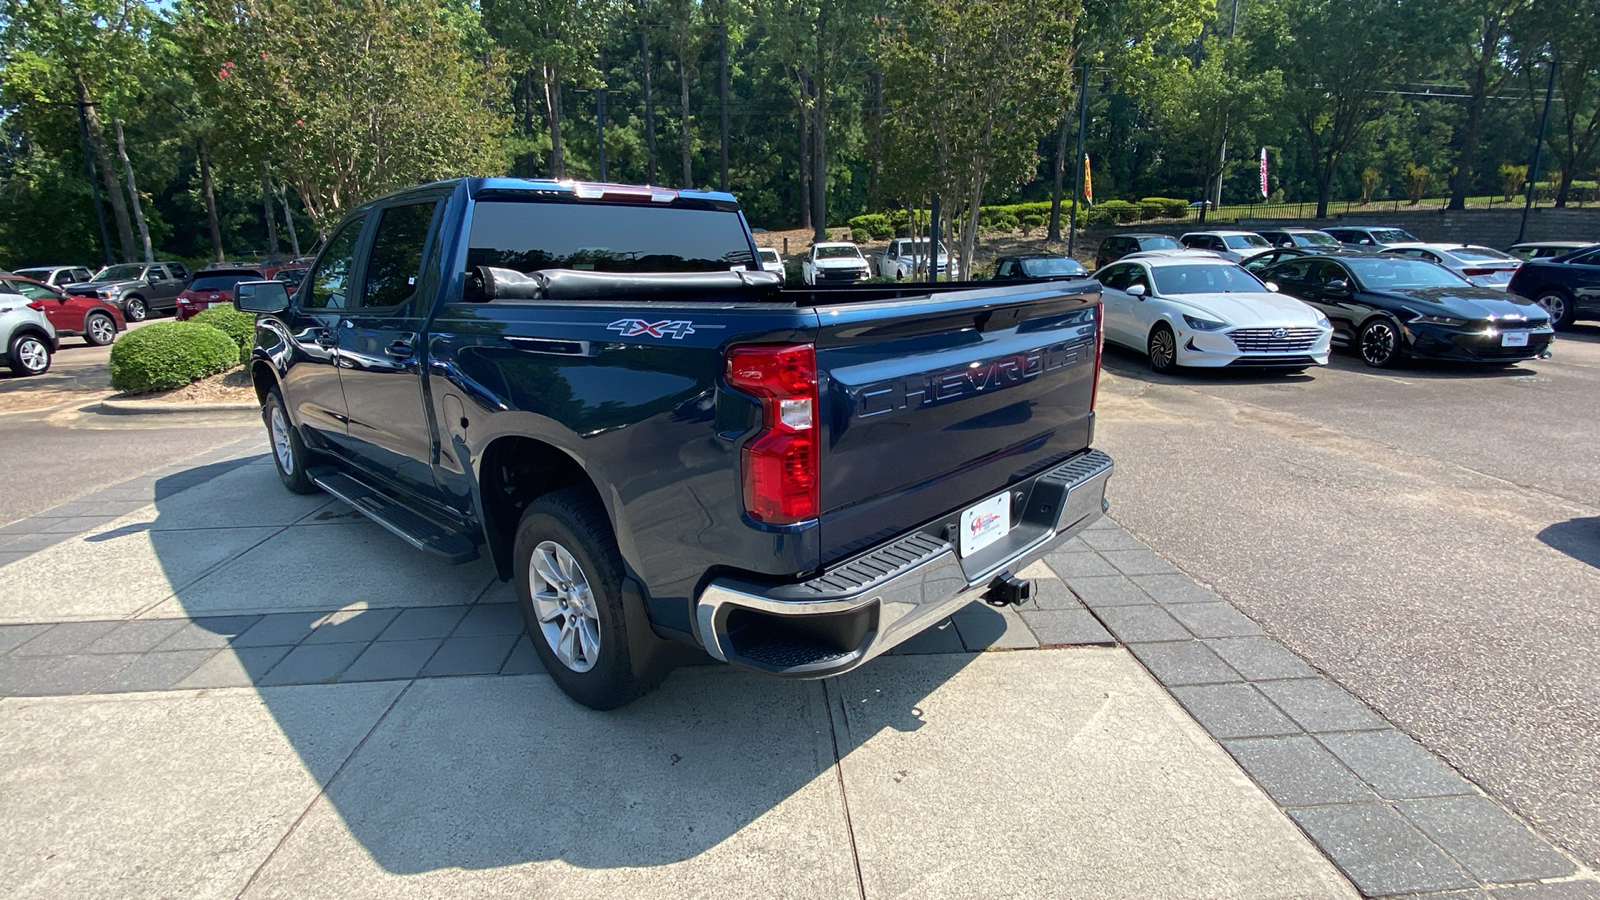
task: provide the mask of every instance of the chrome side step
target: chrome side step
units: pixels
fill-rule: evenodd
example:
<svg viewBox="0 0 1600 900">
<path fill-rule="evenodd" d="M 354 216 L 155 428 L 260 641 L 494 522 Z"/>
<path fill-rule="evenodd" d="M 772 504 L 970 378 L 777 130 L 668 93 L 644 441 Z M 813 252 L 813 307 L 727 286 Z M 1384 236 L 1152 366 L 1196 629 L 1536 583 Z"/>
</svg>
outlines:
<svg viewBox="0 0 1600 900">
<path fill-rule="evenodd" d="M 309 472 L 313 482 L 330 495 L 344 502 L 417 549 L 438 556 L 451 563 L 459 565 L 479 558 L 478 545 L 467 535 L 428 518 L 351 475 L 330 467 L 320 467 Z"/>
</svg>

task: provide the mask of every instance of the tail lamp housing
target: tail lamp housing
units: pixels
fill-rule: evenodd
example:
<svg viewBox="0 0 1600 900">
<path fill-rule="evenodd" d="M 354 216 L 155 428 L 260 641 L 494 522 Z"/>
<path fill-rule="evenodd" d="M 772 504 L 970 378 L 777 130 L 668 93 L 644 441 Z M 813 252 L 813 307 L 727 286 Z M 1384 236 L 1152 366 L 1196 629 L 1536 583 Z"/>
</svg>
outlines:
<svg viewBox="0 0 1600 900">
<path fill-rule="evenodd" d="M 1091 412 L 1095 410 L 1098 396 L 1098 388 L 1102 371 L 1104 336 L 1104 306 L 1103 301 L 1098 301 L 1095 306 L 1095 361 L 1094 376 L 1090 408 Z"/>
<path fill-rule="evenodd" d="M 784 525 L 815 519 L 819 514 L 820 450 L 818 381 L 814 345 L 807 344 L 737 346 L 727 350 L 725 376 L 730 387 L 758 398 L 762 419 L 759 431 L 746 441 L 740 453 L 745 510 L 751 519 L 765 524 Z"/>
</svg>

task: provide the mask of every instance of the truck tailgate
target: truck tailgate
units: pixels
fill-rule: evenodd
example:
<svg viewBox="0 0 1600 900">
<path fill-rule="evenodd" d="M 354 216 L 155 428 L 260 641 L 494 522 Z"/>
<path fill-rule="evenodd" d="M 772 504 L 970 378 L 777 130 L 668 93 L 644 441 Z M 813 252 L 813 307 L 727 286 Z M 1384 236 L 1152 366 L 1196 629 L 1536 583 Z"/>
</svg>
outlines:
<svg viewBox="0 0 1600 900">
<path fill-rule="evenodd" d="M 992 496 L 1010 484 L 1089 446 L 1092 435 L 1100 287 L 1091 280 L 972 290 L 904 300 L 818 307 L 821 325 L 816 345 L 823 395 L 824 453 L 821 462 L 821 535 L 825 565 L 921 523 Z"/>
</svg>

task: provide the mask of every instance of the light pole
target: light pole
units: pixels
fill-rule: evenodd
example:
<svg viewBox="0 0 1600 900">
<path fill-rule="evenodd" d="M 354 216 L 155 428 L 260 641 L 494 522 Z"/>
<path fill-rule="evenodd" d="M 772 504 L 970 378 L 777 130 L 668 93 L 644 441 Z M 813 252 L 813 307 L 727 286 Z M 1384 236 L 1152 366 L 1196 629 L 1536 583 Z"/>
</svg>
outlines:
<svg viewBox="0 0 1600 900">
<path fill-rule="evenodd" d="M 1541 160 L 1543 143 L 1545 139 L 1548 118 L 1558 62 L 1552 59 L 1549 63 L 1549 72 L 1547 84 L 1547 90 L 1540 121 L 1538 138 L 1535 147 L 1532 165 L 1529 172 L 1526 198 L 1516 243 L 1521 243 L 1524 239 L 1529 212 L 1534 200 L 1538 170 Z"/>
<path fill-rule="evenodd" d="M 1096 67 L 1086 63 L 1082 67 L 1079 89 L 1079 124 L 1074 182 L 1074 191 L 1070 216 L 1067 255 L 1071 256 L 1074 252 L 1079 199 L 1082 192 L 1086 133 L 1087 111 L 1086 101 L 1090 72 L 1096 70 L 1105 70 L 1110 67 Z"/>
</svg>

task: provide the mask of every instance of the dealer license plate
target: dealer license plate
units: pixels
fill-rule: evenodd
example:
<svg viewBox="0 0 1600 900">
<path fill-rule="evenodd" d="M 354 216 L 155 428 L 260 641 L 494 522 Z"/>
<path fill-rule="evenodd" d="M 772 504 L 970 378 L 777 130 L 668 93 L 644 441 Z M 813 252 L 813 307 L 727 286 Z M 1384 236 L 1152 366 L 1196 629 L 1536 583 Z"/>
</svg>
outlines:
<svg viewBox="0 0 1600 900">
<path fill-rule="evenodd" d="M 968 557 L 997 541 L 1009 533 L 1010 523 L 1010 494 L 1002 494 L 970 507 L 961 514 L 959 548 L 961 556 Z"/>
<path fill-rule="evenodd" d="M 1501 346 L 1506 347 L 1523 347 L 1528 346 L 1529 339 L 1529 335 L 1526 331 L 1511 332 L 1502 332 Z"/>
</svg>

